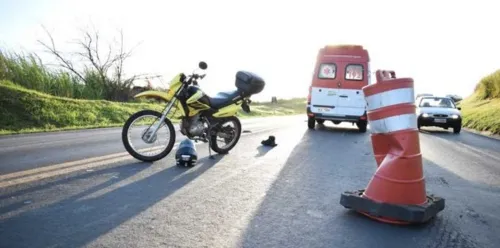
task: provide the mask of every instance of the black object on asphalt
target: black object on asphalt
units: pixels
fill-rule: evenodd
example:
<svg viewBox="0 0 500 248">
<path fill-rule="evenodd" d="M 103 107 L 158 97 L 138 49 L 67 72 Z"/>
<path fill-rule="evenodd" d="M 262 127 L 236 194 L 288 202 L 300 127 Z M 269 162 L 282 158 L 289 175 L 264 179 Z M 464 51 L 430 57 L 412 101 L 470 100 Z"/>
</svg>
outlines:
<svg viewBox="0 0 500 248">
<path fill-rule="evenodd" d="M 278 145 L 275 142 L 275 137 L 273 136 L 268 136 L 270 137 L 266 140 L 264 140 L 260 143 L 265 146 L 269 146 L 274 147 Z"/>
<path fill-rule="evenodd" d="M 196 149 L 195 144 L 192 140 L 188 139 L 186 139 L 180 143 L 177 151 L 175 157 L 177 166 L 190 167 L 194 166 L 196 164 L 198 156 L 197 153 Z"/>
</svg>

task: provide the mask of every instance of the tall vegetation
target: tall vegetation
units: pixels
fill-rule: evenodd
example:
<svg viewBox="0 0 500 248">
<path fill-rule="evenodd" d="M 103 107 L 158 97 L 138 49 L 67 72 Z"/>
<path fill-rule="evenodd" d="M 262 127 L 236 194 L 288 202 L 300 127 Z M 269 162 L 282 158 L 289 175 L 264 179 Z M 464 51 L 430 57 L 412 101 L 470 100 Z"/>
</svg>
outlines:
<svg viewBox="0 0 500 248">
<path fill-rule="evenodd" d="M 56 68 L 46 66 L 36 53 L 18 53 L 0 50 L 0 80 L 8 80 L 24 87 L 57 96 L 81 99 L 101 99 L 115 101 L 129 101 L 131 97 L 132 86 L 136 80 L 146 75 L 137 75 L 125 76 L 124 69 L 126 60 L 131 57 L 133 49 L 127 51 L 124 46 L 123 32 L 119 31 L 119 38 L 113 43 L 103 45 L 98 31 L 83 31 L 81 38 L 76 40 L 76 50 L 69 53 L 64 53 L 58 48 L 52 35 L 45 29 L 49 41 L 38 40 L 39 44 L 51 55 L 57 60 Z"/>
<path fill-rule="evenodd" d="M 464 100 L 459 104 L 462 108 L 463 124 L 466 127 L 481 131 L 489 132 L 495 134 L 500 134 L 500 70 L 498 70 L 482 78 L 476 86 L 474 94 Z"/>
<path fill-rule="evenodd" d="M 81 99 L 102 99 L 100 94 L 101 90 L 97 89 L 93 89 L 82 83 L 71 74 L 61 70 L 50 70 L 45 66 L 37 55 L 33 53 L 27 54 L 0 51 L 0 80 L 8 80 L 29 89 L 31 89 L 57 96 Z"/>
<path fill-rule="evenodd" d="M 494 72 L 481 79 L 481 80 L 476 86 L 475 93 L 477 98 L 483 100 L 487 99 L 500 98 L 500 70 L 498 70 Z"/>
</svg>

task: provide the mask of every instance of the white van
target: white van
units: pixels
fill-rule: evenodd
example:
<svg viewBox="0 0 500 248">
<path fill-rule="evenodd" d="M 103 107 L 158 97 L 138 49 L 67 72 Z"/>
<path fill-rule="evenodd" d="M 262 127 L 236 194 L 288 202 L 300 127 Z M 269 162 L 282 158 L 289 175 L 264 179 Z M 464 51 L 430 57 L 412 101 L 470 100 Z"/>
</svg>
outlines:
<svg viewBox="0 0 500 248">
<path fill-rule="evenodd" d="M 309 91 L 307 107 L 308 125 L 309 129 L 314 129 L 316 123 L 323 124 L 326 119 L 336 124 L 343 122 L 348 122 L 355 123 L 361 132 L 366 132 L 367 125 L 366 104 L 362 88 L 370 83 L 369 62 L 369 56 L 367 51 L 361 45 L 338 45 L 334 46 L 328 45 L 319 50 L 315 67 L 315 71 Z"/>
</svg>

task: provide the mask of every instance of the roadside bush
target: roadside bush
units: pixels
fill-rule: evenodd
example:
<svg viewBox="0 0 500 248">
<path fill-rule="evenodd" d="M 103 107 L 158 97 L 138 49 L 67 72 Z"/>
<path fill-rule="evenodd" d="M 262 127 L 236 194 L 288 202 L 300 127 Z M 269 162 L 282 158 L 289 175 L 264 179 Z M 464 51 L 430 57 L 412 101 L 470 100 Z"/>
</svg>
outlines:
<svg viewBox="0 0 500 248">
<path fill-rule="evenodd" d="M 481 80 L 476 86 L 475 93 L 477 98 L 482 100 L 487 99 L 500 98 L 500 70 L 498 70 L 488 75 L 481 79 Z"/>
</svg>

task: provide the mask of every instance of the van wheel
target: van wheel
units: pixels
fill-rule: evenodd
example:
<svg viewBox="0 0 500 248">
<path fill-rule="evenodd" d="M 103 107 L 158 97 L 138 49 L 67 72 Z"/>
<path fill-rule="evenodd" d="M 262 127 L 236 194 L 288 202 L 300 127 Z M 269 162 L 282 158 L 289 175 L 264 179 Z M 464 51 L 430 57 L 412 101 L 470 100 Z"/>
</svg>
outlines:
<svg viewBox="0 0 500 248">
<path fill-rule="evenodd" d="M 365 133 L 367 130 L 367 122 L 365 121 L 359 121 L 355 124 L 357 125 L 360 132 Z"/>
<path fill-rule="evenodd" d="M 308 117 L 308 128 L 310 129 L 314 129 L 315 127 L 315 123 L 316 123 L 314 118 L 312 117 Z"/>
<path fill-rule="evenodd" d="M 460 133 L 461 129 L 461 126 L 456 126 L 454 127 L 453 128 L 453 132 L 456 134 Z"/>
<path fill-rule="evenodd" d="M 337 125 L 341 123 L 340 121 L 331 121 L 336 125 Z"/>
<path fill-rule="evenodd" d="M 315 121 L 317 122 L 317 123 L 321 125 L 324 124 L 324 120 L 319 119 Z"/>
</svg>

